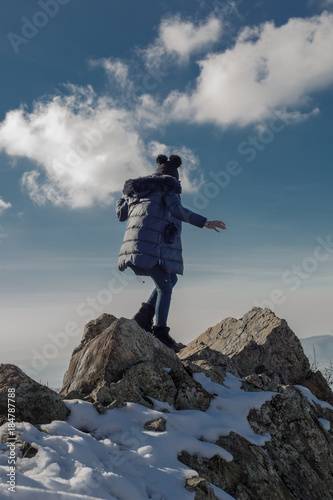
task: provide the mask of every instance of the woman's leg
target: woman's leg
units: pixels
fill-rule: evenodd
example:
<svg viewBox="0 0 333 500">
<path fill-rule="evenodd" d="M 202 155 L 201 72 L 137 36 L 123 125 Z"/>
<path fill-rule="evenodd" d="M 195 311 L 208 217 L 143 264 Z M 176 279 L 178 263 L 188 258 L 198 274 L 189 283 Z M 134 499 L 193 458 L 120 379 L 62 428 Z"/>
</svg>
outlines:
<svg viewBox="0 0 333 500">
<path fill-rule="evenodd" d="M 156 306 L 157 299 L 158 293 L 157 288 L 155 287 L 148 300 L 147 299 L 147 303 L 151 304 L 155 309 Z M 177 275 L 175 274 L 170 274 L 171 281 L 172 287 L 174 287 L 178 280 Z"/>
<path fill-rule="evenodd" d="M 156 325 L 162 326 L 166 326 L 167 320 L 170 304 L 173 286 L 176 284 L 177 280 L 176 274 L 171 274 L 167 272 L 159 265 L 155 265 L 154 267 L 150 269 L 150 274 L 155 284 L 155 289 L 148 300 L 151 305 L 155 305 Z"/>
<path fill-rule="evenodd" d="M 151 304 L 154 308 L 156 306 L 157 296 L 157 291 L 156 287 L 155 287 L 148 300 L 147 299 L 147 303 Z"/>
</svg>

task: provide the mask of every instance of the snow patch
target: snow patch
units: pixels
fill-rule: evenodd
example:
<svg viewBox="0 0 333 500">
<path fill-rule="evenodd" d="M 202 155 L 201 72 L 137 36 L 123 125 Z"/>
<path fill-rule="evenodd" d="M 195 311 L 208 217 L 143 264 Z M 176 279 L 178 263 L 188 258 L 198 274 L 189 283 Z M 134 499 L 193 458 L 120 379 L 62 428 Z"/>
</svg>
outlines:
<svg viewBox="0 0 333 500">
<path fill-rule="evenodd" d="M 16 466 L 17 487 L 16 498 L 28 500 L 62 500 L 75 498 L 90 499 L 95 498 L 111 500 L 194 500 L 194 493 L 185 489 L 186 479 L 199 474 L 180 462 L 177 457 L 183 451 L 209 459 L 216 455 L 229 462 L 234 458 L 229 452 L 214 444 L 220 436 L 227 435 L 232 431 L 241 435 L 253 443 L 261 446 L 270 438 L 269 434 L 256 435 L 246 419 L 251 408 L 257 408 L 277 394 L 272 392 L 246 392 L 240 389 L 242 381 L 228 373 L 223 386 L 213 382 L 203 374 L 195 374 L 195 378 L 209 392 L 215 395 L 208 410 L 204 412 L 197 410 L 176 410 L 167 403 L 154 400 L 154 410 L 134 403 L 127 403 L 125 407 L 109 410 L 100 415 L 91 403 L 75 399 L 64 401 L 71 412 L 66 422 L 56 421 L 41 426 L 42 432 L 29 423 L 17 423 L 17 430 L 22 441 L 27 441 L 39 450 L 33 458 L 23 458 L 19 455 Z M 0 481 L 3 493 L 7 490 L 6 483 L 8 470 L 5 444 L 0 446 Z M 166 420 L 166 432 L 146 431 L 143 424 L 161 417 Z M 214 486 L 215 494 L 219 500 L 231 500 L 231 496 Z M 6 423 L 0 429 L 0 435 L 7 431 Z"/>
<path fill-rule="evenodd" d="M 310 403 L 313 404 L 315 403 L 319 405 L 323 408 L 327 408 L 333 410 L 333 406 L 326 402 L 320 400 L 315 396 L 312 393 L 309 389 L 304 387 L 300 385 L 295 385 L 295 386 Z"/>
<path fill-rule="evenodd" d="M 318 418 L 318 420 L 327 431 L 330 431 L 330 427 L 331 425 L 329 421 L 325 419 L 321 418 Z"/>
</svg>

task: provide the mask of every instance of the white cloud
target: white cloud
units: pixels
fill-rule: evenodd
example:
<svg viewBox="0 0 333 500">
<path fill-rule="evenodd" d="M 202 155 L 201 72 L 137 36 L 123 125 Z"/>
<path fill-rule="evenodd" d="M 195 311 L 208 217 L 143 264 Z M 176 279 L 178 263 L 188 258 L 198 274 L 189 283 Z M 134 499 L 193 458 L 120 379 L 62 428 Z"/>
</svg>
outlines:
<svg viewBox="0 0 333 500">
<path fill-rule="evenodd" d="M 103 68 L 107 74 L 110 80 L 115 80 L 118 85 L 122 88 L 126 88 L 126 87 L 131 85 L 128 74 L 129 73 L 129 69 L 127 65 L 118 59 L 114 60 L 110 58 L 103 58 L 96 60 L 89 60 L 90 67 L 94 68 L 99 66 Z"/>
<path fill-rule="evenodd" d="M 66 205 L 74 208 L 91 206 L 95 202 L 110 204 L 113 200 L 112 194 L 121 190 L 127 177 L 149 174 L 152 168 L 147 159 L 142 142 L 133 122 L 133 116 L 124 110 L 113 108 L 111 100 L 105 97 L 97 98 L 91 88 L 84 89 L 70 86 L 72 93 L 66 97 L 56 97 L 48 102 L 35 104 L 33 111 L 29 114 L 22 108 L 8 112 L 0 127 L 0 149 L 4 150 L 8 155 L 28 158 L 36 164 L 36 168 L 24 174 L 22 180 L 23 185 L 32 199 L 39 204 L 49 201 L 56 205 Z"/>
<path fill-rule="evenodd" d="M 248 124 L 263 121 L 271 116 L 274 110 L 287 107 L 294 112 L 296 108 L 302 108 L 310 103 L 310 94 L 333 84 L 333 60 L 331 54 L 333 43 L 333 15 L 325 12 L 318 16 L 306 19 L 290 19 L 287 24 L 277 28 L 273 23 L 265 23 L 260 27 L 244 29 L 233 47 L 221 53 L 210 54 L 199 62 L 200 72 L 195 90 L 191 93 L 182 93 L 178 91 L 171 93 L 164 103 L 165 115 L 172 119 L 185 120 L 199 123 L 212 122 L 224 127 L 231 125 L 245 126 Z M 298 110 L 297 115 L 298 122 L 303 116 Z"/>
<path fill-rule="evenodd" d="M 27 158 L 35 164 L 33 169 L 24 173 L 22 177 L 22 186 L 34 202 L 40 205 L 50 202 L 57 206 L 68 206 L 72 208 L 88 207 L 96 203 L 108 205 L 113 203 L 115 195 L 120 192 L 126 179 L 154 173 L 155 163 L 150 161 L 149 152 L 142 138 L 147 132 L 144 114 L 139 112 L 136 108 L 129 110 L 117 107 L 111 98 L 105 96 L 97 97 L 91 87 L 83 88 L 68 84 L 69 95 L 61 97 L 57 96 L 46 102 L 37 102 L 30 114 L 23 108 L 9 111 L 0 126 L 0 148 L 10 156 Z M 188 176 L 191 160 L 184 172 L 184 190 L 191 191 L 197 183 L 196 179 L 192 182 Z M 190 159 L 190 150 L 186 149 L 186 153 Z"/>
<path fill-rule="evenodd" d="M 5 202 L 0 196 L 0 217 L 3 213 L 3 212 L 12 206 L 11 203 L 9 203 Z"/>
<path fill-rule="evenodd" d="M 162 21 L 159 27 L 159 35 L 155 42 L 144 51 L 145 58 L 148 66 L 153 66 L 165 61 L 165 56 L 169 56 L 181 62 L 186 62 L 192 53 L 197 53 L 209 47 L 219 39 L 221 32 L 221 20 L 215 17 L 209 17 L 206 21 L 196 24 L 190 21 L 183 21 L 178 14 L 177 16 L 167 18 Z"/>
</svg>

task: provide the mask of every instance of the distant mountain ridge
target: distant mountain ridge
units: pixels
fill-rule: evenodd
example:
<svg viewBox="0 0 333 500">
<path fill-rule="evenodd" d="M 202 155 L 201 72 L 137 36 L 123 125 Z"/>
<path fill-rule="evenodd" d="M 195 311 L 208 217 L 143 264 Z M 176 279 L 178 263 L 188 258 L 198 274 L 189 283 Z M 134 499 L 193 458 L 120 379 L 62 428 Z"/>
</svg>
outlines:
<svg viewBox="0 0 333 500">
<path fill-rule="evenodd" d="M 306 355 L 309 359 L 311 367 L 315 361 L 316 362 L 319 370 L 323 370 L 324 368 L 329 367 L 331 360 L 333 364 L 333 335 L 324 335 L 320 336 L 314 336 L 306 338 L 301 338 L 300 341 Z"/>
</svg>

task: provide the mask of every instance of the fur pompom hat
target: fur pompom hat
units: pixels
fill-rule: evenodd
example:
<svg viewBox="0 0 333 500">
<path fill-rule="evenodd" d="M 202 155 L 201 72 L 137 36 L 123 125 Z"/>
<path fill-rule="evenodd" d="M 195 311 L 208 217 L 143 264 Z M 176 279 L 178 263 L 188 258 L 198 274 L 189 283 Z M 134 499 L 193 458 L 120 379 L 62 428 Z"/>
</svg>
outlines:
<svg viewBox="0 0 333 500">
<path fill-rule="evenodd" d="M 171 155 L 169 159 L 169 161 L 166 155 L 158 155 L 156 159 L 157 164 L 159 165 L 155 173 L 159 173 L 169 175 L 175 177 L 178 181 L 179 179 L 179 174 L 177 169 L 181 166 L 182 162 L 180 156 L 176 155 Z"/>
</svg>

